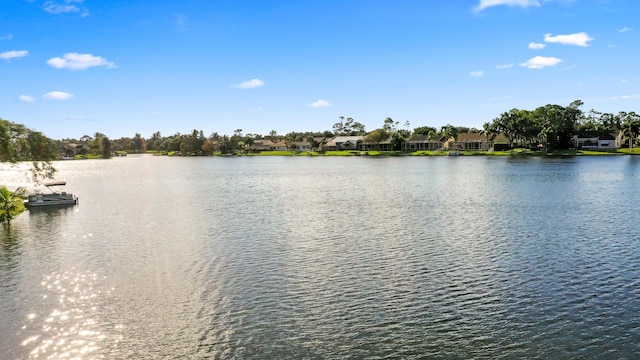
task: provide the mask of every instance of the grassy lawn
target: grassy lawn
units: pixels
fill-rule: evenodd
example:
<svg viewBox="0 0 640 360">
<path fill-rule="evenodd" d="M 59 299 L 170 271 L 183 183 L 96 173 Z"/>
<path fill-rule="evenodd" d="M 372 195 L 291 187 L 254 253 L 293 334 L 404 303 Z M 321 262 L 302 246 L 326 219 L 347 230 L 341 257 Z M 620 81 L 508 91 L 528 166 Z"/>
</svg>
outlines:
<svg viewBox="0 0 640 360">
<path fill-rule="evenodd" d="M 631 151 L 627 148 L 622 149 L 618 149 L 617 151 L 624 154 L 636 155 L 640 155 L 640 147 L 634 147 L 632 151 Z"/>
<path fill-rule="evenodd" d="M 87 155 L 76 155 L 74 156 L 74 160 L 92 159 L 100 159 L 102 158 L 101 155 L 85 154 Z"/>
<path fill-rule="evenodd" d="M 217 152 L 213 156 L 370 156 L 374 157 L 381 156 L 387 157 L 392 156 L 446 156 L 450 155 L 450 151 L 436 150 L 433 151 L 423 150 L 412 152 L 388 151 L 374 151 L 342 150 L 340 151 L 328 151 L 324 152 L 308 151 L 267 151 L 233 154 L 224 154 Z M 601 156 L 624 155 L 640 155 L 640 146 L 631 151 L 627 148 L 623 149 L 607 150 L 578 150 L 574 149 L 553 151 L 549 152 L 542 150 L 533 150 L 521 148 L 504 151 L 458 151 L 458 155 L 469 156 L 536 156 L 540 157 L 547 156 Z M 84 156 L 76 156 L 76 159 L 87 159 L 100 158 L 100 156 L 88 155 Z M 173 156 L 177 155 L 176 152 L 163 153 L 163 155 Z M 156 155 L 162 155 L 160 152 L 147 152 Z"/>
</svg>

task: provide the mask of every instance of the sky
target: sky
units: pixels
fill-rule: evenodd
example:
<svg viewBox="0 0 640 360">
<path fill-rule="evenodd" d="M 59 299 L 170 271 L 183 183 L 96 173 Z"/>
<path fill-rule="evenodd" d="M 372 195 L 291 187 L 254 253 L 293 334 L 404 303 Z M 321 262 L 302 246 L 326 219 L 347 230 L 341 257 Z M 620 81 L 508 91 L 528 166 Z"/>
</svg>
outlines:
<svg viewBox="0 0 640 360">
<path fill-rule="evenodd" d="M 385 118 L 390 117 L 402 128 L 451 125 L 479 128 L 513 108 L 532 110 L 547 104 L 569 105 L 573 100 L 583 100 L 585 113 L 592 109 L 603 112 L 640 111 L 640 3 L 636 0 L 184 0 L 180 1 L 69 0 L 0 0 L 0 117 L 40 132 L 53 139 L 76 138 L 101 132 L 113 139 L 139 134 L 148 139 L 157 130 L 164 136 L 201 130 L 206 133 L 232 134 L 238 128 L 245 133 L 260 134 L 332 130 L 340 116 L 350 117 L 372 130 L 382 127 Z"/>
</svg>

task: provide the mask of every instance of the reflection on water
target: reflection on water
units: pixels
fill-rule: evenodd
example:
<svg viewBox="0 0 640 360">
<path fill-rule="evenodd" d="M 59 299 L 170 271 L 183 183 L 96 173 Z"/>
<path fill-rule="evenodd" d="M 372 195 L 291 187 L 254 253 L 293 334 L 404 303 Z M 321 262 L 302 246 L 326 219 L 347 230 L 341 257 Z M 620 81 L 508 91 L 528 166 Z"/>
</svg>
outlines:
<svg viewBox="0 0 640 360">
<path fill-rule="evenodd" d="M 35 211 L 16 217 L 10 230 L 4 227 L 0 244 L 0 353 L 11 359 L 44 358 L 611 358 L 634 358 L 640 351 L 640 242 L 637 235 L 638 212 L 628 204 L 640 198 L 640 162 L 634 157 L 596 158 L 474 158 L 458 157 L 420 158 L 181 158 L 130 156 L 108 161 L 59 162 L 60 176 L 83 201 L 76 207 Z"/>
<path fill-rule="evenodd" d="M 15 265 L 14 258 L 18 253 L 20 248 L 20 244 L 18 240 L 20 237 L 20 228 L 13 227 L 4 225 L 6 226 L 0 226 L 0 230 L 2 234 L 0 238 L 0 248 L 2 249 L 0 252 L 0 266 L 11 266 L 11 263 Z M 3 270 L 0 274 L 6 273 Z M 0 281 L 0 285 L 4 284 Z"/>
<path fill-rule="evenodd" d="M 99 349 L 103 355 L 105 350 L 117 345 L 122 338 L 121 331 L 122 326 L 105 322 L 98 307 L 109 301 L 113 289 L 106 290 L 102 289 L 102 282 L 107 277 L 100 278 L 97 274 L 89 272 L 79 272 L 73 269 L 59 273 L 55 272 L 45 276 L 41 284 L 43 289 L 41 297 L 42 301 L 37 308 L 27 314 L 21 329 L 24 339 L 20 345 L 28 349 L 29 358 L 63 359 L 76 358 L 96 358 L 95 354 Z"/>
</svg>

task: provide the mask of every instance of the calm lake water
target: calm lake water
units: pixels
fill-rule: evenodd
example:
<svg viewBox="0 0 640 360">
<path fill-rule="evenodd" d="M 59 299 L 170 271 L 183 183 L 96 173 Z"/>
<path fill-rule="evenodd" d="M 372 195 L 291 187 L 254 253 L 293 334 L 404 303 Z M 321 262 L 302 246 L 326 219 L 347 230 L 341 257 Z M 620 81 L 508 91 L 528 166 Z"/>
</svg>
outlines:
<svg viewBox="0 0 640 360">
<path fill-rule="evenodd" d="M 316 157 L 167 158 L 143 155 L 100 161 L 57 162 L 58 176 L 81 201 L 74 207 L 27 212 L 15 219 L 10 229 L 0 227 L 0 359 L 68 359 L 243 358 L 247 359 L 466 358 L 637 358 L 640 348 L 640 157 L 525 158 L 453 157 L 348 158 Z M 0 183 L 16 181 L 21 175 L 4 169 Z"/>
</svg>

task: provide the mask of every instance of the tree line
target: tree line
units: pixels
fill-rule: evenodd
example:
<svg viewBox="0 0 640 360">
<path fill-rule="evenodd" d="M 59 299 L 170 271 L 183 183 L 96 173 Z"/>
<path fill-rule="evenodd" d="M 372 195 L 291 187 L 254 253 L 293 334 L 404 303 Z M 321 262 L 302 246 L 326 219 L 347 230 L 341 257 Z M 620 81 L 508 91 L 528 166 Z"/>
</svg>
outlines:
<svg viewBox="0 0 640 360">
<path fill-rule="evenodd" d="M 640 116 L 634 112 L 605 113 L 592 110 L 585 114 L 580 108 L 584 103 L 577 99 L 565 108 L 559 105 L 545 105 L 532 110 L 523 110 L 515 108 L 503 113 L 491 123 L 484 123 L 483 132 L 490 133 L 503 133 L 508 140 L 509 147 L 520 146 L 530 147 L 541 146 L 548 150 L 567 149 L 573 147 L 573 136 L 582 133 L 612 133 L 621 130 L 628 142 L 629 147 L 632 148 L 636 139 L 640 133 Z"/>
<path fill-rule="evenodd" d="M 107 135 L 97 132 L 91 136 L 85 135 L 79 139 L 52 140 L 40 133 L 28 129 L 24 126 L 0 119 L 0 162 L 11 162 L 27 160 L 34 161 L 34 166 L 41 174 L 43 169 L 53 169 L 47 166 L 47 161 L 57 158 L 64 145 L 75 144 L 78 148 L 66 150 L 71 154 L 90 155 L 94 157 L 110 158 L 115 152 L 142 153 L 150 151 L 161 152 L 178 152 L 184 154 L 201 154 L 245 152 L 250 151 L 256 142 L 267 139 L 275 143 L 283 143 L 287 149 L 295 149 L 296 143 L 305 142 L 313 149 L 318 149 L 329 139 L 336 136 L 363 136 L 363 143 L 378 145 L 386 142 L 392 150 L 400 150 L 403 143 L 412 137 L 418 135 L 434 140 L 443 138 L 456 140 L 460 133 L 477 133 L 485 135 L 488 141 L 495 134 L 504 134 L 510 147 L 543 148 L 550 151 L 568 149 L 574 146 L 572 138 L 575 134 L 587 132 L 596 133 L 610 133 L 622 131 L 631 148 L 640 133 L 640 116 L 633 112 L 604 113 L 593 110 L 585 113 L 580 109 L 583 105 L 583 101 L 577 100 L 566 106 L 550 104 L 531 110 L 514 108 L 501 114 L 490 122 L 484 123 L 481 129 L 456 126 L 448 124 L 439 128 L 424 125 L 412 129 L 408 120 L 403 125 L 389 117 L 384 119 L 381 127 L 368 131 L 364 125 L 350 117 L 340 116 L 332 130 L 299 132 L 291 132 L 281 135 L 275 129 L 266 134 L 245 133 L 242 129 L 237 129 L 230 135 L 214 132 L 206 136 L 202 130 L 195 129 L 188 133 L 164 136 L 158 131 L 146 139 L 138 132 L 132 137 L 109 139 Z"/>
<path fill-rule="evenodd" d="M 389 117 L 385 118 L 381 127 L 367 132 L 364 125 L 349 117 L 340 116 L 332 131 L 310 132 L 291 132 L 281 136 L 275 129 L 267 135 L 244 133 L 242 129 L 236 129 L 232 135 L 221 135 L 215 132 L 206 137 L 201 129 L 185 134 L 178 133 L 163 137 L 159 131 L 146 140 L 138 132 L 134 136 L 112 140 L 105 134 L 97 132 L 92 136 L 85 135 L 79 139 L 68 139 L 54 140 L 37 131 L 29 129 L 23 125 L 0 119 L 0 163 L 31 162 L 30 177 L 36 183 L 43 179 L 53 178 L 56 170 L 51 164 L 52 160 L 58 159 L 62 150 L 69 151 L 67 155 L 80 154 L 109 159 L 117 151 L 140 153 L 149 151 L 166 152 L 177 152 L 196 155 L 201 154 L 249 152 L 257 141 L 269 140 L 275 143 L 283 142 L 288 149 L 294 149 L 297 142 L 307 142 L 313 150 L 322 146 L 331 138 L 337 136 L 363 136 L 362 142 L 377 145 L 379 150 L 382 143 L 388 143 L 393 150 L 401 150 L 402 144 L 413 136 L 422 136 L 432 140 L 445 138 L 457 140 L 459 133 L 482 133 L 488 141 L 493 135 L 500 133 L 506 137 L 509 148 L 524 147 L 535 149 L 543 148 L 548 151 L 568 149 L 573 147 L 573 136 L 580 133 L 602 134 L 622 132 L 631 150 L 640 134 L 640 116 L 634 112 L 605 113 L 592 110 L 585 113 L 580 109 L 583 105 L 583 101 L 577 100 L 566 106 L 549 104 L 530 110 L 514 108 L 501 114 L 490 122 L 484 123 L 482 129 L 455 126 L 448 124 L 439 128 L 428 126 L 421 126 L 411 129 L 408 120 L 401 129 L 398 122 Z M 0 186 L 0 222 L 7 221 L 20 210 L 22 194 L 18 191 L 12 192 Z M 75 149 L 65 148 L 74 143 Z"/>
</svg>

